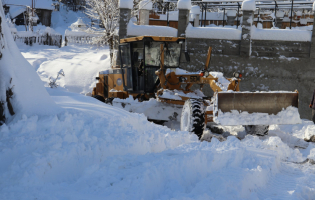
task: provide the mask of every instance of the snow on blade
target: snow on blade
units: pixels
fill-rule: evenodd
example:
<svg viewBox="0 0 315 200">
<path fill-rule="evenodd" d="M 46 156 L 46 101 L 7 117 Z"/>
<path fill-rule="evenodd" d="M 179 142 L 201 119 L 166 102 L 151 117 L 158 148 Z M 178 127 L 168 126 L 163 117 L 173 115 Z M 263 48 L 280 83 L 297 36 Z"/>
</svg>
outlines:
<svg viewBox="0 0 315 200">
<path fill-rule="evenodd" d="M 117 98 L 113 100 L 113 106 L 116 107 L 121 108 L 127 111 L 135 113 L 143 113 L 148 119 L 159 120 L 167 121 L 171 120 L 180 122 L 180 115 L 182 110 L 182 106 L 180 105 L 176 105 L 160 102 L 155 99 L 152 98 L 148 101 L 139 102 L 138 99 L 134 100 L 132 96 L 128 97 L 130 98 L 124 99 L 119 99 Z M 181 98 L 177 96 L 179 99 L 176 100 L 181 100 Z"/>
<path fill-rule="evenodd" d="M 227 91 L 228 87 L 230 83 L 231 82 L 224 77 L 222 72 L 209 72 L 214 78 L 218 78 L 218 81 L 215 82 L 218 87 L 221 87 L 219 88 L 223 91 Z"/>
<path fill-rule="evenodd" d="M 164 91 L 163 89 L 163 94 L 159 96 L 161 98 L 177 100 L 182 100 L 181 96 L 182 97 L 193 98 L 201 99 L 205 96 L 204 95 L 200 90 L 196 90 L 193 92 L 188 93 L 186 94 L 181 90 L 171 90 L 165 89 Z"/>
<path fill-rule="evenodd" d="M 267 113 L 256 113 L 240 112 L 236 110 L 232 110 L 231 112 L 227 112 L 223 113 L 220 109 L 218 112 L 218 116 L 214 116 L 214 122 L 215 122 L 222 125 L 262 125 L 283 124 L 297 124 L 301 123 L 300 114 L 299 116 L 298 108 L 291 106 L 285 109 L 284 109 L 277 114 L 275 115 L 270 115 Z"/>
</svg>

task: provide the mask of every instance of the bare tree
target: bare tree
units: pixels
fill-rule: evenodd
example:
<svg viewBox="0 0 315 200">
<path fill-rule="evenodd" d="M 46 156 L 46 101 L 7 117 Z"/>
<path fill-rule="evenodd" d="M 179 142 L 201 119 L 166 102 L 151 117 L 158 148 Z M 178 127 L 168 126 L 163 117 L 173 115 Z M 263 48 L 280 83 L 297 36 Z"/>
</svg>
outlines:
<svg viewBox="0 0 315 200">
<path fill-rule="evenodd" d="M 119 0 L 86 0 L 86 13 L 89 17 L 93 19 L 100 20 L 100 24 L 103 28 L 104 29 L 100 29 L 96 27 L 91 28 L 97 32 L 102 31 L 102 36 L 94 40 L 93 43 L 97 44 L 101 44 L 104 43 L 109 45 L 111 51 L 110 55 L 112 60 L 113 56 L 113 52 L 116 41 L 115 33 L 117 28 L 118 28 L 119 12 L 118 4 Z"/>
</svg>

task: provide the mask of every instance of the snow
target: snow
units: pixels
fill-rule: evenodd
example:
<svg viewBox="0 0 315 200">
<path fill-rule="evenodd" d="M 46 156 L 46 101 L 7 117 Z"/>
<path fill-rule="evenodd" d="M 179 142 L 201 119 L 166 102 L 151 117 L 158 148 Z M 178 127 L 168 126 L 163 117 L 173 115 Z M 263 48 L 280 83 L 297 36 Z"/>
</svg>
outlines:
<svg viewBox="0 0 315 200">
<path fill-rule="evenodd" d="M 191 7 L 190 13 L 193 14 L 200 14 L 200 7 L 197 5 L 195 5 Z"/>
<path fill-rule="evenodd" d="M 306 140 L 310 140 L 311 137 L 315 135 L 315 125 L 311 125 L 307 126 L 307 127 L 305 131 L 305 138 Z"/>
<path fill-rule="evenodd" d="M 226 14 L 228 15 L 226 16 L 236 17 L 237 11 L 238 10 L 227 10 Z"/>
<path fill-rule="evenodd" d="M 186 31 L 186 37 L 189 38 L 197 38 L 214 39 L 218 39 L 237 40 L 241 40 L 241 28 L 239 25 L 239 29 L 219 27 L 194 27 L 190 24 L 188 24 Z"/>
<path fill-rule="evenodd" d="M 282 124 L 296 124 L 301 123 L 300 114 L 299 116 L 298 108 L 291 106 L 285 109 L 284 109 L 275 115 L 274 114 L 270 115 L 267 114 L 269 113 L 249 113 L 245 111 L 244 112 L 240 112 L 236 110 L 232 110 L 231 112 L 227 112 L 223 113 L 220 109 L 218 112 L 218 116 L 214 117 L 214 122 L 223 125 L 261 125 Z M 216 109 L 215 112 L 217 112 Z"/>
<path fill-rule="evenodd" d="M 128 9 L 133 9 L 133 0 L 119 0 L 119 8 Z"/>
<path fill-rule="evenodd" d="M 313 4 L 312 10 L 314 13 L 315 9 L 315 1 Z"/>
<path fill-rule="evenodd" d="M 152 10 L 152 7 L 153 5 L 151 0 L 142 0 L 139 4 L 139 9 Z"/>
<path fill-rule="evenodd" d="M 315 185 L 314 166 L 307 163 L 302 165 L 297 163 L 313 157 L 315 145 L 311 144 L 305 149 L 294 149 L 290 147 L 284 137 L 292 138 L 309 123 L 304 123 L 297 126 L 271 126 L 270 136 L 264 139 L 248 135 L 242 141 L 233 136 L 229 136 L 223 143 L 214 138 L 209 142 L 198 142 L 196 135 L 191 135 L 186 132 L 172 131 L 165 127 L 156 125 L 147 121 L 144 115 L 129 113 L 102 103 L 92 98 L 70 93 L 57 89 L 48 89 L 51 96 L 65 111 L 61 114 L 39 118 L 35 116 L 21 118 L 18 122 L 0 127 L 0 146 L 2 150 L 0 154 L 1 163 L 0 168 L 0 199 L 61 199 L 65 197 L 70 199 L 231 199 L 266 199 L 270 198 L 277 199 L 283 198 L 288 199 L 313 199 Z"/>
<path fill-rule="evenodd" d="M 22 13 L 26 11 L 26 7 L 20 6 L 10 6 L 9 12 L 10 16 L 12 19 L 16 17 Z"/>
<path fill-rule="evenodd" d="M 256 4 L 255 0 L 244 0 L 242 3 L 242 10 L 249 11 L 255 11 L 256 9 Z"/>
<path fill-rule="evenodd" d="M 175 72 L 176 75 L 193 75 L 198 74 L 199 76 L 199 72 L 189 72 L 183 69 L 179 68 L 168 68 L 166 71 L 165 75 L 166 73 L 166 75 L 172 72 Z"/>
<path fill-rule="evenodd" d="M 162 120 L 166 121 L 170 120 L 174 122 L 180 122 L 180 115 L 182 110 L 182 106 L 180 105 L 174 105 L 157 101 L 157 100 L 152 98 L 148 101 L 140 102 L 136 99 L 135 101 L 132 96 L 128 96 L 130 97 L 126 99 L 114 99 L 113 102 L 113 106 L 119 108 L 123 109 L 130 112 L 138 113 L 142 113 L 149 119 L 158 120 Z"/>
<path fill-rule="evenodd" d="M 312 32 L 307 30 L 289 29 L 258 29 L 253 26 L 252 29 L 251 35 L 251 39 L 256 40 L 271 40 L 290 41 L 301 41 L 306 42 L 311 41 Z"/>
<path fill-rule="evenodd" d="M 180 9 L 186 9 L 190 10 L 191 8 L 191 0 L 179 0 L 177 3 L 177 8 Z"/>
<path fill-rule="evenodd" d="M 53 4 L 52 0 L 38 0 L 36 1 L 35 2 L 35 8 L 40 9 L 54 10 L 54 6 L 51 4 Z M 3 0 L 3 4 L 14 4 L 19 5 L 30 6 L 31 8 L 32 4 L 32 0 Z"/>
<path fill-rule="evenodd" d="M 127 35 L 130 36 L 156 36 L 173 37 L 177 37 L 177 29 L 171 27 L 161 26 L 143 25 L 136 25 L 131 21 L 129 21 L 127 28 Z"/>
<path fill-rule="evenodd" d="M 283 18 L 285 14 L 285 12 L 283 11 L 277 11 L 276 16 L 280 18 Z"/>
<path fill-rule="evenodd" d="M 45 115 L 58 112 L 59 109 L 49 96 L 42 84 L 40 79 L 32 67 L 21 54 L 14 41 L 9 28 L 5 20 L 2 20 L 1 24 L 2 28 L 3 39 L 1 43 L 3 47 L 1 51 L 3 55 L 0 61 L 1 70 L 0 73 L 1 87 L 0 91 L 4 91 L 12 86 L 14 95 L 12 101 L 13 107 L 16 111 L 15 117 L 25 114 L 26 116 L 30 116 L 34 114 L 41 115 Z M 0 3 L 0 18 L 5 19 L 2 7 L 2 3 Z M 8 84 L 11 78 L 13 79 L 10 85 Z M 9 118 L 8 121 L 13 120 L 13 118 Z M 0 94 L 1 97 L 4 94 Z"/>
<path fill-rule="evenodd" d="M 230 83 L 230 81 L 225 78 L 222 72 L 208 72 L 215 78 L 219 78 L 217 79 L 219 80 L 214 83 L 223 91 L 227 91 L 228 87 Z"/>
<path fill-rule="evenodd" d="M 71 45 L 59 48 L 58 47 L 48 46 L 34 45 L 31 47 L 23 44 L 19 44 L 19 47 L 24 57 L 28 60 L 39 75 L 46 86 L 49 81 L 49 77 L 56 77 L 59 70 L 63 69 L 66 76 L 59 79 L 58 84 L 62 87 L 66 88 L 68 91 L 85 94 L 91 92 L 96 82 L 95 77 L 97 77 L 99 72 L 110 67 L 110 56 L 108 47 L 102 48 L 98 48 L 87 45 L 78 45 L 80 46 Z"/>
<path fill-rule="evenodd" d="M 14 120 L 0 127 L 0 199 L 67 199 L 71 200 L 84 199 L 131 199 L 183 199 L 188 200 L 201 199 L 313 199 L 315 195 L 315 168 L 311 161 L 315 156 L 315 144 L 304 142 L 305 133 L 314 133 L 314 123 L 304 119 L 301 124 L 287 125 L 271 125 L 268 136 L 261 137 L 245 135 L 243 126 L 223 126 L 231 134 L 220 142 L 215 136 L 209 141 L 200 142 L 195 135 L 153 124 L 142 114 L 131 113 L 80 94 L 91 90 L 98 72 L 109 68 L 109 48 L 94 49 L 89 46 L 69 46 L 60 48 L 36 45 L 32 46 L 18 45 L 24 55 L 33 66 L 43 81 L 41 83 L 35 73 L 25 72 L 24 68 L 32 68 L 21 56 L 7 57 L 12 67 L 7 70 L 18 72 L 23 83 L 28 84 L 28 76 L 34 83 L 34 89 L 20 86 L 19 90 L 24 89 L 31 93 L 23 98 L 27 103 L 40 104 L 38 109 L 59 108 L 49 104 L 50 98 L 46 98 L 47 92 L 60 108 L 58 112 L 51 111 L 46 115 L 39 115 L 40 111 L 34 109 L 34 115 L 20 115 Z M 154 105 L 171 113 L 166 104 L 152 100 L 141 103 L 132 98 L 112 102 L 131 108 L 131 103 L 135 103 L 138 110 L 151 112 L 147 108 Z M 56 75 L 61 67 L 65 72 L 65 76 L 58 80 L 59 87 L 42 92 L 42 85 L 47 84 L 47 77 Z M 13 41 L 5 39 L 6 43 L 10 42 L 10 53 L 18 51 Z M 215 135 L 208 128 L 203 134 Z M 60 31 L 65 26 L 55 26 L 54 29 Z M 74 81 L 75 90 L 67 85 Z M 40 106 L 44 101 L 48 108 Z M 2 71 L 3 62 L 3 58 L 0 62 Z M 43 95 L 37 98 L 38 92 Z M 0 75 L 2 80 L 3 70 Z"/>
<path fill-rule="evenodd" d="M 182 90 L 172 90 L 164 89 L 162 95 L 158 95 L 159 98 L 169 99 L 178 100 L 182 100 L 181 96 L 182 97 L 192 98 L 201 99 L 206 96 L 199 90 L 196 90 L 190 93 L 185 94 Z"/>
</svg>

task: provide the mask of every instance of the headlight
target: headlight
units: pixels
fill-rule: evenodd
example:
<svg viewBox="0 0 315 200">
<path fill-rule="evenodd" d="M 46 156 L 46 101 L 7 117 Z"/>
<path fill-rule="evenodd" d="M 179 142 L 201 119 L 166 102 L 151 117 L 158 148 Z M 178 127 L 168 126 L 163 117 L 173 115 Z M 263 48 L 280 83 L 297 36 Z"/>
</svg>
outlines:
<svg viewBox="0 0 315 200">
<path fill-rule="evenodd" d="M 237 72 L 234 72 L 233 75 L 235 78 L 241 78 L 242 76 L 242 74 Z"/>
</svg>

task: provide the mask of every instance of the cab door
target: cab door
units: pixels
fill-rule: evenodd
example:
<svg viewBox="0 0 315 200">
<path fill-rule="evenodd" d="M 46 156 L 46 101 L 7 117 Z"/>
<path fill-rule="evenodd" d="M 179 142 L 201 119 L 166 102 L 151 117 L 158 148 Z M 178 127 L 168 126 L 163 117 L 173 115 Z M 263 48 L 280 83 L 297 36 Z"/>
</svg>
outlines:
<svg viewBox="0 0 315 200">
<path fill-rule="evenodd" d="M 120 56 L 122 73 L 124 89 L 126 91 L 133 91 L 133 76 L 131 59 L 131 55 L 130 44 L 128 43 L 124 44 L 120 44 L 119 47 Z"/>
</svg>

